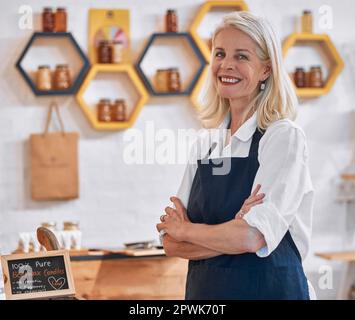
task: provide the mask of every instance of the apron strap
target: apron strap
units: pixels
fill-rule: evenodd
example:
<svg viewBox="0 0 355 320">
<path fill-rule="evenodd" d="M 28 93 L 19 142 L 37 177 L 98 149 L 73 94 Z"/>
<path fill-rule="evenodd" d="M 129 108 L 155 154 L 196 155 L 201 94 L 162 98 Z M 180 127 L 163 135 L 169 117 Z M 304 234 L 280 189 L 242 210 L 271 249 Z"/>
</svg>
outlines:
<svg viewBox="0 0 355 320">
<path fill-rule="evenodd" d="M 257 158 L 258 154 L 259 142 L 264 133 L 265 132 L 260 132 L 260 131 L 257 127 L 254 133 L 249 151 L 249 153 L 248 157 L 252 156 L 256 156 Z"/>
</svg>

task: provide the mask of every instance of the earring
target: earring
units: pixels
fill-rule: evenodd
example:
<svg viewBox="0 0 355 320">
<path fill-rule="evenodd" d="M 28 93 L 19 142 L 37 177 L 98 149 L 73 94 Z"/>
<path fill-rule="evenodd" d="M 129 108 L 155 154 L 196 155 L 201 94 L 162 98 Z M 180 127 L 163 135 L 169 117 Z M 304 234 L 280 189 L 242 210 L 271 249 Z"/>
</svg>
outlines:
<svg viewBox="0 0 355 320">
<path fill-rule="evenodd" d="M 260 86 L 260 90 L 263 91 L 264 91 L 266 86 L 265 82 L 262 82 Z"/>
</svg>

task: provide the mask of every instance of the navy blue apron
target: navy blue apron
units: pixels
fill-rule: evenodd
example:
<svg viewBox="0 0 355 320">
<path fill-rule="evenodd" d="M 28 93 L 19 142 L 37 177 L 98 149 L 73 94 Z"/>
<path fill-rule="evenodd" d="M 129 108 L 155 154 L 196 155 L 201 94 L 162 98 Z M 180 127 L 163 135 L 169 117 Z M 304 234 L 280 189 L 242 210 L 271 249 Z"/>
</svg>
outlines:
<svg viewBox="0 0 355 320">
<path fill-rule="evenodd" d="M 288 231 L 278 246 L 268 257 L 260 258 L 254 253 L 248 253 L 232 255 L 224 255 L 202 260 L 189 260 L 185 299 L 189 300 L 202 299 L 286 299 L 309 299 L 308 284 L 304 273 L 300 254 L 294 243 L 289 231 Z M 231 163 L 231 169 L 228 175 L 215 175 L 212 170 L 216 167 L 215 162 L 209 159 L 202 161 L 198 159 L 198 167 L 193 182 L 188 203 L 187 212 L 189 218 L 193 223 L 220 224 L 234 219 L 244 202 L 250 195 L 256 173 L 259 167 L 258 158 L 258 147 L 262 134 L 257 128 L 252 139 L 248 157 L 243 158 L 233 157 L 228 159 Z"/>
</svg>

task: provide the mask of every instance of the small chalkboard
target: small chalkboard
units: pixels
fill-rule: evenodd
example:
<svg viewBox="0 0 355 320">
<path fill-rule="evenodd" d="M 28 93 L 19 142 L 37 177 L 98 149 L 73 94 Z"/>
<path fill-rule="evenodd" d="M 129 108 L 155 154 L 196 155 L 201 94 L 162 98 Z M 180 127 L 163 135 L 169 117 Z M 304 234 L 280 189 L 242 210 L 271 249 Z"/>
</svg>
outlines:
<svg viewBox="0 0 355 320">
<path fill-rule="evenodd" d="M 68 251 L 50 251 L 49 252 L 22 254 L 17 254 L 2 256 L 1 261 L 4 277 L 5 298 L 11 300 L 18 299 L 29 299 L 72 296 L 75 294 L 73 278 L 71 273 L 70 262 Z"/>
</svg>

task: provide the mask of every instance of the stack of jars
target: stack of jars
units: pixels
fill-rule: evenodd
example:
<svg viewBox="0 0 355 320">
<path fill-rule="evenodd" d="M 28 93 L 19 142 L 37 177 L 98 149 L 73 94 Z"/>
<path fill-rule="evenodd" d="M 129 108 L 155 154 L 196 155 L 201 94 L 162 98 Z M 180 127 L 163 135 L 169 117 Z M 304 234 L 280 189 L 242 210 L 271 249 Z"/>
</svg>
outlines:
<svg viewBox="0 0 355 320">
<path fill-rule="evenodd" d="M 113 63 L 121 63 L 123 60 L 123 53 L 124 45 L 122 41 L 114 40 L 116 41 L 102 40 L 99 43 L 97 50 L 97 57 L 98 63 L 104 63 L 102 64 Z"/>
<path fill-rule="evenodd" d="M 48 7 L 43 8 L 42 17 L 42 26 L 43 32 L 66 32 L 67 30 L 67 13 L 65 8 L 61 7 L 62 8 L 57 8 L 56 13 L 52 8 Z"/>
<path fill-rule="evenodd" d="M 304 68 L 300 67 L 297 67 L 294 74 L 294 82 L 296 87 L 301 88 L 321 88 L 325 85 L 324 84 L 322 73 L 322 70 L 320 66 L 311 66 L 310 71 L 306 72 Z"/>
<path fill-rule="evenodd" d="M 49 65 L 40 65 L 36 74 L 36 85 L 39 90 L 46 91 L 54 89 L 55 90 L 64 90 L 69 89 L 72 83 L 70 72 L 67 64 L 58 64 L 52 75 Z"/>
<path fill-rule="evenodd" d="M 169 68 L 167 69 L 158 69 L 155 76 L 155 83 L 156 91 L 160 93 L 169 93 L 180 92 L 181 90 L 180 74 L 178 68 Z"/>
<path fill-rule="evenodd" d="M 126 115 L 127 111 L 126 104 L 125 100 L 121 99 L 117 99 L 113 101 L 113 104 L 110 99 L 104 98 L 105 99 L 100 99 L 99 103 L 97 104 L 98 114 L 98 120 L 101 122 L 113 122 L 126 121 Z"/>
</svg>

